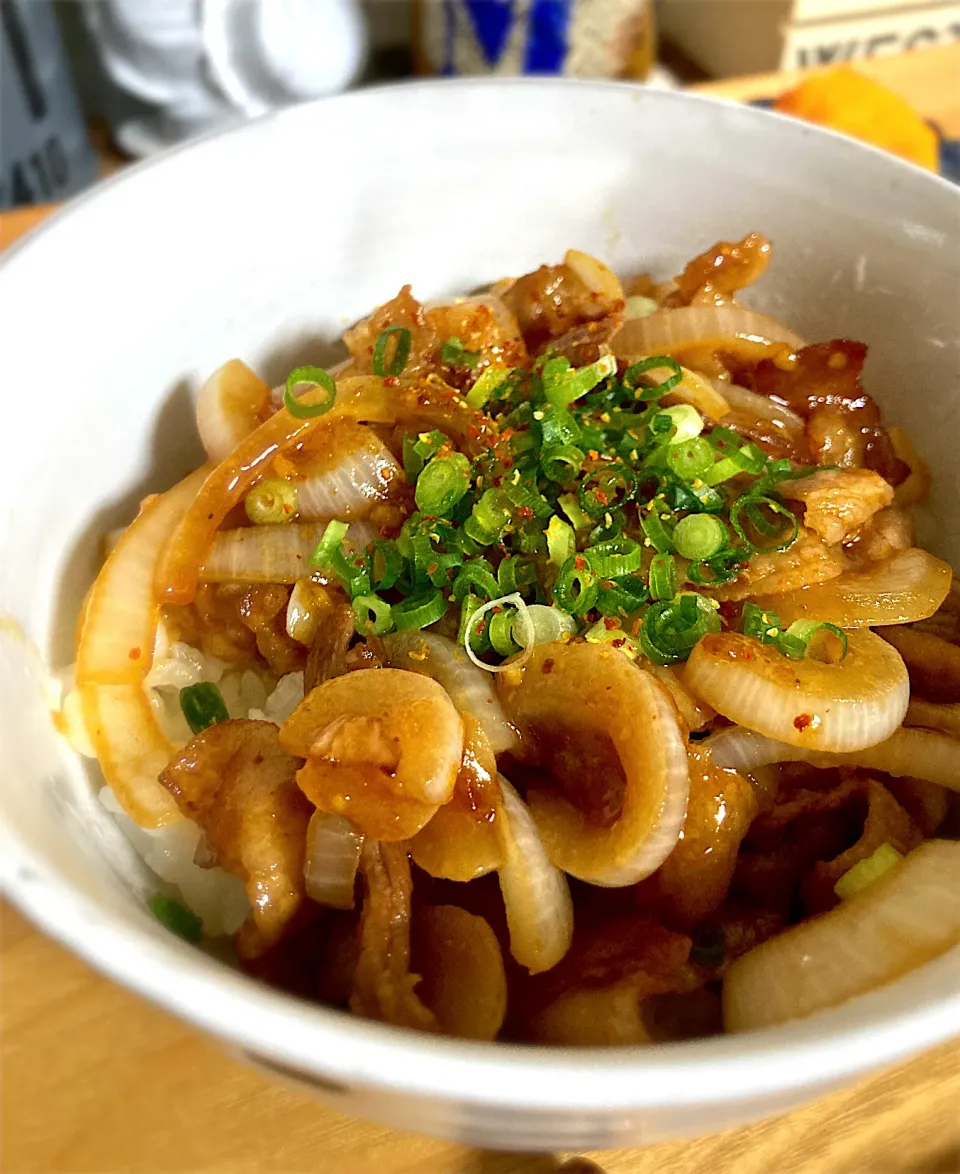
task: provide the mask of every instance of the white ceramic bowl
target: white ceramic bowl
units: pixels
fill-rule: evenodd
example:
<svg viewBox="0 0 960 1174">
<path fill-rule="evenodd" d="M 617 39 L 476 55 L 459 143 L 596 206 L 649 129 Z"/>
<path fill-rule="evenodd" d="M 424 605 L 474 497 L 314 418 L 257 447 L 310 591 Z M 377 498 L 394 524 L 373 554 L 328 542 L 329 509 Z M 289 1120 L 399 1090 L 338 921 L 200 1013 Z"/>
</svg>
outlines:
<svg viewBox="0 0 960 1174">
<path fill-rule="evenodd" d="M 241 356 L 276 382 L 296 362 L 323 360 L 326 339 L 410 280 L 421 297 L 452 293 L 559 258 L 570 245 L 598 254 L 623 272 L 646 267 L 667 275 L 709 243 L 757 229 L 775 240 L 775 263 L 747 301 L 781 316 L 809 339 L 849 336 L 869 342 L 868 384 L 894 420 L 908 428 L 939 474 L 930 529 L 935 550 L 960 565 L 958 345 L 958 193 L 947 184 L 869 148 L 757 110 L 626 86 L 539 81 L 435 83 L 361 92 L 283 113 L 137 168 L 71 206 L 4 261 L 0 273 L 0 386 L 4 399 L 3 491 L 0 497 L 0 767 L 3 877 L 10 896 L 39 924 L 101 970 L 261 1062 L 306 1081 L 345 1112 L 497 1148 L 613 1147 L 712 1130 L 780 1111 L 960 1031 L 960 986 L 956 953 L 840 1009 L 770 1032 L 643 1050 L 575 1051 L 464 1043 L 385 1028 L 276 994 L 171 937 L 143 908 L 144 877 L 92 795 L 91 777 L 53 733 L 43 669 L 70 663 L 75 616 L 94 569 L 99 534 L 130 516 L 141 494 L 171 484 L 199 458 L 190 401 L 198 380 L 229 356 Z"/>
</svg>

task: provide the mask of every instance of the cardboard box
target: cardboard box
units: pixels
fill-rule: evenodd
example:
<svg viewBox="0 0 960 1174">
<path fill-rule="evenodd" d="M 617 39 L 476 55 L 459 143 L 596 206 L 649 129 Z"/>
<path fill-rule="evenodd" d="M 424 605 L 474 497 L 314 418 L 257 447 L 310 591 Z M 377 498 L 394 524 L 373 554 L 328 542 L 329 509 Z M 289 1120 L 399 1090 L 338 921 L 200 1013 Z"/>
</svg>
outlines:
<svg viewBox="0 0 960 1174">
<path fill-rule="evenodd" d="M 661 34 L 712 76 L 723 77 L 813 67 L 909 51 L 960 40 L 960 2 L 956 0 L 659 0 L 658 13 Z"/>
</svg>

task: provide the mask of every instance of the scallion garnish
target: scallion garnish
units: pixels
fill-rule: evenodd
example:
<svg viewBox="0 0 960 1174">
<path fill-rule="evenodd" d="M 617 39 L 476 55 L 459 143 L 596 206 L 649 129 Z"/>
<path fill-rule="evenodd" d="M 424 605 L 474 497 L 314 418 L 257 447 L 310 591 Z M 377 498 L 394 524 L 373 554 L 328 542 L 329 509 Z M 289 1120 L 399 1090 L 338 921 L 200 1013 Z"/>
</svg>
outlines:
<svg viewBox="0 0 960 1174">
<path fill-rule="evenodd" d="M 799 535 L 799 524 L 796 517 L 785 504 L 771 497 L 748 492 L 737 499 L 730 508 L 730 524 L 743 543 L 764 553 L 781 552 L 789 548 Z M 773 539 L 769 542 L 757 542 L 758 537 Z M 752 533 L 748 533 L 743 522 L 749 523 Z"/>
<path fill-rule="evenodd" d="M 673 544 L 680 555 L 693 561 L 707 560 L 721 551 L 727 542 L 727 531 L 722 521 L 713 514 L 688 514 L 677 523 L 672 535 Z"/>
<path fill-rule="evenodd" d="M 506 369 L 502 367 L 491 365 L 481 373 L 465 396 L 467 403 L 475 409 L 482 409 L 493 393 L 505 380 L 508 373 Z"/>
<path fill-rule="evenodd" d="M 568 559 L 561 569 L 553 590 L 554 600 L 563 611 L 575 616 L 584 615 L 593 608 L 599 593 L 599 584 L 583 556 L 575 555 Z"/>
<path fill-rule="evenodd" d="M 666 665 L 685 660 L 696 644 L 704 635 L 721 631 L 720 621 L 712 602 L 697 594 L 685 593 L 672 600 L 652 604 L 645 613 L 640 633 L 642 650 L 655 663 Z"/>
<path fill-rule="evenodd" d="M 650 565 L 648 577 L 650 595 L 654 601 L 663 601 L 672 599 L 676 593 L 677 580 L 676 563 L 672 555 L 658 552 L 654 557 Z"/>
<path fill-rule="evenodd" d="M 357 633 L 362 636 L 375 635 L 379 636 L 387 633 L 393 629 L 392 606 L 375 594 L 363 594 L 354 598 L 352 602 Z"/>
<path fill-rule="evenodd" d="M 179 689 L 179 702 L 181 710 L 192 732 L 197 734 L 215 724 L 229 720 L 230 716 L 220 690 L 216 684 L 209 682 L 202 682 Z"/>
<path fill-rule="evenodd" d="M 267 478 L 249 492 L 244 502 L 245 511 L 249 520 L 256 525 L 281 524 L 293 521 L 298 509 L 298 497 L 296 487 L 293 483 L 279 478 Z"/>
<path fill-rule="evenodd" d="M 147 903 L 150 910 L 158 921 L 167 929 L 185 941 L 196 944 L 203 939 L 203 922 L 198 916 L 180 902 L 169 897 L 159 895 L 150 899 Z"/>
<path fill-rule="evenodd" d="M 634 572 L 640 569 L 643 557 L 641 545 L 629 538 L 623 537 L 604 541 L 586 549 L 583 554 L 596 577 L 616 579 Z"/>
<path fill-rule="evenodd" d="M 464 366 L 472 369 L 476 367 L 480 361 L 481 357 L 480 353 L 466 349 L 463 342 L 459 337 L 453 336 L 444 342 L 441 349 L 441 359 L 443 363 L 453 366 Z"/>
<path fill-rule="evenodd" d="M 434 588 L 420 595 L 410 597 L 392 606 L 391 612 L 394 625 L 398 631 L 422 629 L 442 618 L 446 611 L 447 604 L 440 590 Z"/>
<path fill-rule="evenodd" d="M 807 656 L 814 656 L 818 659 L 825 659 L 832 663 L 844 658 L 847 651 L 847 638 L 842 629 L 830 623 L 800 620 L 793 623 L 781 634 L 778 643 L 779 650 L 786 656 L 793 659 L 801 659 Z M 839 650 L 839 655 L 831 655 L 826 651 L 832 643 L 834 651 Z M 829 637 L 827 641 L 820 639 L 821 635 Z"/>
<path fill-rule="evenodd" d="M 318 417 L 326 414 L 333 408 L 337 395 L 336 381 L 324 368 L 313 366 L 302 366 L 293 370 L 287 377 L 284 393 L 284 407 L 292 417 L 303 419 Z M 304 384 L 321 388 L 328 394 L 321 402 L 307 404 L 294 395 L 295 388 Z"/>
<path fill-rule="evenodd" d="M 470 488 L 471 469 L 469 460 L 459 452 L 453 452 L 447 455 L 434 456 L 422 470 L 416 481 L 415 498 L 418 509 L 426 514 L 437 517 L 446 517 Z"/>
<path fill-rule="evenodd" d="M 675 359 L 665 356 L 656 356 L 643 359 L 629 366 L 623 376 L 623 382 L 626 387 L 640 392 L 640 398 L 644 400 L 656 400 L 675 388 L 683 379 L 682 369 Z M 638 381 L 646 372 L 667 368 L 672 374 L 664 381 L 658 385 L 641 389 Z"/>
<path fill-rule="evenodd" d="M 560 567 L 576 553 L 576 536 L 572 527 L 561 519 L 558 515 L 554 514 L 551 518 L 546 530 L 546 536 L 547 548 L 550 560 L 555 566 Z"/>
<path fill-rule="evenodd" d="M 375 342 L 372 359 L 373 374 L 383 377 L 397 377 L 404 371 L 409 355 L 413 338 L 409 329 L 395 324 L 380 332 Z M 387 362 L 386 355 L 389 342 L 392 337 L 396 338 L 391 359 Z"/>
</svg>

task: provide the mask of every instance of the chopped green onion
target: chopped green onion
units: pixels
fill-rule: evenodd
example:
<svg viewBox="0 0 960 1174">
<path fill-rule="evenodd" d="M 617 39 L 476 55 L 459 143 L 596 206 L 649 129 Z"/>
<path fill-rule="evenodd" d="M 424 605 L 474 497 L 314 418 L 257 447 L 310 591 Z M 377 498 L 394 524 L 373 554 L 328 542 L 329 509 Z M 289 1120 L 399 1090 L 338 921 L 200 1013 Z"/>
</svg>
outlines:
<svg viewBox="0 0 960 1174">
<path fill-rule="evenodd" d="M 848 900 L 862 891 L 899 863 L 903 859 L 903 855 L 889 843 L 885 842 L 868 857 L 855 864 L 839 878 L 834 887 L 834 893 L 843 900 Z"/>
<path fill-rule="evenodd" d="M 640 398 L 647 401 L 659 399 L 682 382 L 683 372 L 679 363 L 673 358 L 666 356 L 653 356 L 639 361 L 629 366 L 623 376 L 623 382 L 626 387 L 636 390 L 638 386 L 637 380 L 648 371 L 666 368 L 673 373 L 664 381 L 656 386 L 642 389 Z"/>
<path fill-rule="evenodd" d="M 847 638 L 843 630 L 833 624 L 814 621 L 797 620 L 781 634 L 778 646 L 782 654 L 792 659 L 803 659 L 806 655 L 832 663 L 844 659 L 847 651 Z M 823 633 L 839 642 L 839 657 L 828 656 L 823 641 L 816 638 Z"/>
<path fill-rule="evenodd" d="M 537 570 L 534 561 L 507 554 L 501 561 L 497 570 L 497 580 L 500 594 L 504 595 L 528 592 L 537 588 Z"/>
<path fill-rule="evenodd" d="M 718 485 L 743 472 L 742 468 L 730 457 L 725 457 L 715 463 L 701 475 L 702 480 L 710 487 Z"/>
<path fill-rule="evenodd" d="M 538 604 L 533 604 L 518 613 L 514 621 L 513 636 L 522 647 L 560 641 L 564 635 L 574 635 L 578 627 L 572 616 L 557 607 Z"/>
<path fill-rule="evenodd" d="M 600 614 L 606 617 L 623 619 L 635 612 L 649 600 L 649 594 L 641 579 L 629 576 L 608 585 L 601 583 L 601 588 L 595 605 Z"/>
<path fill-rule="evenodd" d="M 684 557 L 694 561 L 705 560 L 718 553 L 727 544 L 727 531 L 722 521 L 713 514 L 688 514 L 677 523 L 672 536 L 677 552 Z"/>
<path fill-rule="evenodd" d="M 757 639 L 763 643 L 777 645 L 783 632 L 778 614 L 762 608 L 751 602 L 746 602 L 743 606 L 741 618 L 741 629 L 744 635 Z"/>
<path fill-rule="evenodd" d="M 317 547 L 308 561 L 311 565 L 319 567 L 330 567 L 335 555 L 340 554 L 342 549 L 342 543 L 349 527 L 348 523 L 337 520 L 331 520 L 327 525 Z"/>
<path fill-rule="evenodd" d="M 572 493 L 559 496 L 557 503 L 567 516 L 576 531 L 582 530 L 588 527 L 591 521 L 588 515 L 581 509 L 576 497 Z"/>
<path fill-rule="evenodd" d="M 489 638 L 485 625 L 481 632 L 476 632 L 472 626 L 472 620 L 475 613 L 481 606 L 481 601 L 471 594 L 467 594 L 464 598 L 461 605 L 460 620 L 458 635 L 458 643 L 465 646 L 469 635 L 470 647 L 477 653 L 481 653 L 489 649 Z"/>
<path fill-rule="evenodd" d="M 617 461 L 602 465 L 595 469 L 583 479 L 578 490 L 579 503 L 584 512 L 595 521 L 606 513 L 619 508 L 635 498 L 637 489 L 637 477 L 625 463 Z"/>
<path fill-rule="evenodd" d="M 296 418 L 303 419 L 318 417 L 328 413 L 334 405 L 337 394 L 336 380 L 324 369 L 316 366 L 302 366 L 293 370 L 287 377 L 284 393 L 284 406 L 290 415 Z M 309 384 L 323 389 L 328 394 L 322 402 L 315 404 L 305 404 L 295 397 L 294 390 L 299 384 Z"/>
<path fill-rule="evenodd" d="M 276 478 L 267 478 L 248 493 L 244 503 L 245 511 L 249 520 L 256 525 L 279 524 L 292 521 L 298 509 L 298 498 L 296 486 L 287 480 Z"/>
<path fill-rule="evenodd" d="M 399 631 L 422 629 L 436 622 L 445 615 L 447 604 L 439 589 L 434 588 L 420 595 L 410 597 L 392 606 L 391 612 L 395 628 Z"/>
<path fill-rule="evenodd" d="M 710 486 L 718 485 L 736 475 L 743 474 L 757 475 L 763 471 L 767 463 L 766 454 L 756 445 L 752 443 L 741 444 L 735 447 L 730 444 L 727 437 L 723 435 L 717 440 L 711 435 L 711 444 L 715 449 L 723 451 L 727 454 L 703 474 L 703 480 Z M 728 434 L 736 439 L 736 434 L 723 429 L 723 434 Z"/>
<path fill-rule="evenodd" d="M 546 449 L 570 445 L 577 445 L 581 438 L 582 429 L 570 412 L 566 408 L 547 403 L 542 410 L 540 423 L 542 448 Z"/>
<path fill-rule="evenodd" d="M 640 633 L 642 649 L 648 658 L 658 664 L 667 665 L 686 659 L 698 641 L 706 634 L 720 632 L 721 626 L 720 619 L 710 600 L 696 594 L 684 593 L 669 601 L 653 603 L 645 613 Z"/>
<path fill-rule="evenodd" d="M 600 620 L 583 633 L 585 640 L 590 643 L 607 643 L 611 644 L 632 658 L 636 657 L 639 651 L 637 642 L 622 629 L 618 627 L 608 628 L 604 621 Z"/>
<path fill-rule="evenodd" d="M 616 579 L 632 573 L 640 569 L 643 557 L 642 548 L 638 543 L 629 538 L 622 537 L 599 543 L 585 550 L 584 555 L 593 573 L 599 577 Z"/>
<path fill-rule="evenodd" d="M 675 444 L 680 444 L 699 436 L 704 429 L 704 419 L 690 404 L 680 404 L 660 410 L 651 422 L 651 429 L 658 434 L 670 433 L 669 440 Z"/>
<path fill-rule="evenodd" d="M 567 560 L 561 569 L 553 590 L 554 602 L 564 611 L 575 616 L 586 614 L 595 605 L 599 592 L 599 585 L 595 576 L 590 570 L 585 558 L 575 555 Z"/>
<path fill-rule="evenodd" d="M 393 627 L 392 610 L 391 605 L 381 599 L 375 594 L 358 595 L 352 602 L 356 631 L 360 636 L 387 634 Z"/>
<path fill-rule="evenodd" d="M 370 581 L 376 591 L 384 591 L 393 587 L 397 582 L 403 569 L 403 558 L 395 541 L 391 540 L 377 540 L 372 545 L 372 551 L 370 559 Z"/>
<path fill-rule="evenodd" d="M 511 611 L 499 611 L 495 609 L 489 621 L 489 636 L 491 645 L 498 654 L 504 657 L 510 657 L 520 650 L 520 646 L 513 639 L 512 632 L 516 616 Z"/>
<path fill-rule="evenodd" d="M 465 366 L 474 369 L 479 363 L 481 356 L 479 352 L 466 350 L 463 342 L 459 337 L 453 336 L 444 342 L 441 349 L 441 359 L 443 363 L 456 366 Z"/>
<path fill-rule="evenodd" d="M 475 559 L 461 566 L 453 583 L 452 595 L 455 602 L 461 604 L 466 596 L 471 593 L 478 593 L 488 599 L 496 598 L 500 592 L 498 582 L 489 563 L 484 559 Z"/>
<path fill-rule="evenodd" d="M 649 569 L 649 589 L 652 599 L 656 601 L 670 600 L 675 596 L 677 584 L 676 562 L 672 555 L 664 553 L 659 553 L 654 556 Z"/>
<path fill-rule="evenodd" d="M 513 474 L 508 474 L 503 478 L 501 488 L 509 502 L 517 509 L 526 509 L 532 511 L 534 517 L 542 519 L 549 518 L 553 512 L 553 506 L 537 491 L 535 478 L 522 475 L 519 470 L 514 470 Z"/>
<path fill-rule="evenodd" d="M 658 553 L 671 553 L 674 549 L 672 536 L 674 524 L 672 512 L 667 509 L 663 509 L 654 501 L 650 510 L 641 516 L 641 526 L 647 539 Z"/>
<path fill-rule="evenodd" d="M 499 366 L 488 366 L 479 376 L 465 396 L 466 402 L 475 409 L 481 409 L 486 403 L 495 390 L 504 382 L 508 374 L 507 369 Z"/>
<path fill-rule="evenodd" d="M 738 546 L 731 548 L 726 548 L 710 559 L 692 563 L 687 569 L 687 577 L 694 585 L 715 587 L 735 580 L 754 552 L 752 547 Z"/>
<path fill-rule="evenodd" d="M 550 560 L 554 565 L 560 567 L 571 557 L 576 553 L 576 537 L 573 528 L 561 519 L 557 514 L 550 519 L 546 532 L 547 548 Z"/>
<path fill-rule="evenodd" d="M 549 359 L 543 364 L 542 373 L 544 396 L 548 403 L 558 407 L 565 407 L 590 391 L 603 380 L 616 373 L 616 359 L 611 353 L 602 356 L 596 362 L 583 367 L 571 369 L 568 360 L 560 358 Z"/>
<path fill-rule="evenodd" d="M 667 465 L 683 480 L 690 481 L 702 476 L 714 465 L 714 450 L 700 435 L 679 443 L 673 443 L 667 446 L 666 459 Z"/>
<path fill-rule="evenodd" d="M 155 917 L 164 927 L 184 940 L 191 943 L 199 943 L 203 937 L 203 923 L 199 917 L 180 902 L 168 897 L 158 895 L 147 901 L 148 907 Z"/>
<path fill-rule="evenodd" d="M 471 517 L 466 520 L 463 527 L 469 536 L 482 545 L 491 545 L 499 538 L 510 519 L 511 512 L 509 500 L 502 489 L 487 489 L 472 508 Z"/>
<path fill-rule="evenodd" d="M 185 718 L 193 733 L 197 734 L 213 725 L 229 720 L 230 716 L 221 692 L 217 685 L 210 682 L 202 682 L 179 689 L 179 704 Z"/>
<path fill-rule="evenodd" d="M 762 553 L 780 552 L 789 548 L 799 535 L 799 524 L 794 514 L 782 503 L 769 496 L 759 496 L 751 492 L 740 496 L 730 508 L 730 522 L 737 535 L 745 544 Z M 760 536 L 775 537 L 775 542 L 760 545 L 747 534 L 741 521 L 742 514 Z M 764 510 L 786 521 L 786 526 L 781 526 L 765 517 Z"/>
<path fill-rule="evenodd" d="M 409 329 L 395 324 L 380 332 L 375 342 L 372 360 L 373 374 L 383 377 L 395 377 L 401 374 L 406 365 L 412 342 L 412 335 Z M 392 358 L 388 365 L 386 361 L 386 353 L 389 340 L 395 334 L 396 340 Z"/>
<path fill-rule="evenodd" d="M 540 463 L 543 475 L 550 480 L 562 483 L 566 483 L 574 480 L 581 470 L 585 457 L 583 451 L 572 445 L 561 445 L 544 449 L 541 456 Z"/>
<path fill-rule="evenodd" d="M 425 514 L 437 517 L 446 517 L 469 489 L 471 482 L 471 467 L 468 458 L 457 451 L 446 455 L 433 457 L 423 469 L 416 481 L 415 496 L 417 507 Z"/>
</svg>

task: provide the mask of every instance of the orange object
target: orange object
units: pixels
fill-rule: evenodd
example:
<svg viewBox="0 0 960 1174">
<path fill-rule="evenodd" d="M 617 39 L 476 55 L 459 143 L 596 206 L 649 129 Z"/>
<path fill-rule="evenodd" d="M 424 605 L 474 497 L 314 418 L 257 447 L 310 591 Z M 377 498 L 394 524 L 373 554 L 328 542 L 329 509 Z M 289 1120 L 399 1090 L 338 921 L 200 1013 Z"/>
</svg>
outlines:
<svg viewBox="0 0 960 1174">
<path fill-rule="evenodd" d="M 774 107 L 778 111 L 822 125 L 887 150 L 930 170 L 938 171 L 938 141 L 936 133 L 901 95 L 848 66 L 839 66 L 834 69 L 812 75 L 777 100 Z"/>
</svg>

